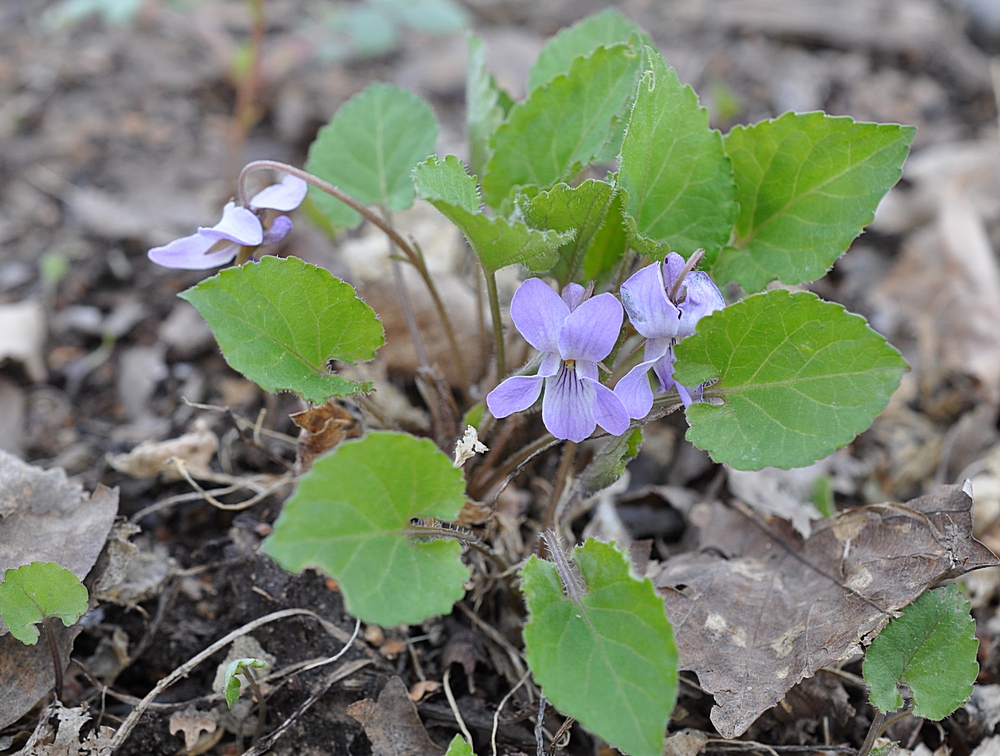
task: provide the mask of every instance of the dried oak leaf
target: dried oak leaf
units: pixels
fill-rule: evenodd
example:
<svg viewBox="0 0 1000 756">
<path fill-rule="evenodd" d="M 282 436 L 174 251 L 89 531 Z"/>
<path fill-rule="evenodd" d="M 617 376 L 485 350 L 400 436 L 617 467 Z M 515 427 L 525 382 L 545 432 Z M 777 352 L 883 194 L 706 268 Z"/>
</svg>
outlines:
<svg viewBox="0 0 1000 756">
<path fill-rule="evenodd" d="M 682 554 L 667 561 L 654 580 L 675 629 L 681 668 L 696 672 L 702 685 L 716 696 L 711 720 L 723 738 L 740 736 L 759 715 L 782 699 L 792 686 L 821 668 L 858 653 L 900 609 L 914 600 L 929 586 L 979 568 L 1000 564 L 992 552 L 972 537 L 972 500 L 960 487 L 949 487 L 904 504 L 886 504 L 861 507 L 815 525 L 812 536 L 804 540 L 786 521 L 744 515 L 715 504 L 709 518 L 713 531 L 703 531 L 702 552 Z"/>
<path fill-rule="evenodd" d="M 439 746 L 430 739 L 402 680 L 398 677 L 392 677 L 380 694 L 377 702 L 367 699 L 351 704 L 346 712 L 362 725 L 371 743 L 373 756 L 440 756 L 447 750 Z"/>
</svg>

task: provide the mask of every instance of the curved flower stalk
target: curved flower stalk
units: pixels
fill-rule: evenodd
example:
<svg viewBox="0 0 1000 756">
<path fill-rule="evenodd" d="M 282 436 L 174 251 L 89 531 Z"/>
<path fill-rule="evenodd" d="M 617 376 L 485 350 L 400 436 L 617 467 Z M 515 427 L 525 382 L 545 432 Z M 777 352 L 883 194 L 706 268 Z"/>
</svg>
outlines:
<svg viewBox="0 0 1000 756">
<path fill-rule="evenodd" d="M 510 309 L 512 319 L 517 329 L 529 344 L 541 352 L 541 363 L 536 376 L 510 376 L 487 395 L 486 402 L 492 414 L 499 418 L 527 409 L 539 398 L 544 382 L 545 392 L 542 408 L 543 424 L 554 437 L 579 442 L 590 436 L 598 425 L 614 435 L 620 435 L 627 430 L 630 422 L 627 411 L 615 393 L 598 381 L 598 363 L 610 353 L 618 337 L 623 317 L 622 306 L 612 294 L 605 293 L 586 300 L 583 286 L 572 283 L 565 287 L 561 296 L 540 279 L 532 278 L 523 282 L 513 297 Z"/>
<path fill-rule="evenodd" d="M 670 253 L 663 263 L 655 263 L 642 269 L 629 278 L 621 287 L 621 298 L 630 320 L 640 335 L 646 338 L 643 361 L 634 367 L 614 388 L 631 418 L 644 418 L 653 406 L 653 393 L 647 374 L 651 367 L 659 381 L 661 393 L 675 387 L 685 408 L 692 403 L 692 390 L 673 381 L 674 345 L 694 332 L 698 321 L 703 317 L 725 306 L 724 297 L 706 272 L 688 270 L 690 266 L 678 253 Z"/>
<path fill-rule="evenodd" d="M 232 261 L 244 248 L 250 256 L 258 247 L 277 243 L 284 239 L 292 229 L 292 222 L 286 215 L 278 215 L 265 223 L 260 219 L 268 208 L 285 214 L 298 207 L 306 196 L 308 184 L 298 176 L 286 175 L 280 183 L 265 188 L 249 200 L 249 209 L 230 202 L 223 208 L 223 217 L 214 227 L 200 227 L 195 234 L 175 240 L 164 246 L 149 249 L 148 258 L 159 265 L 171 268 L 202 270 L 220 266 Z"/>
</svg>

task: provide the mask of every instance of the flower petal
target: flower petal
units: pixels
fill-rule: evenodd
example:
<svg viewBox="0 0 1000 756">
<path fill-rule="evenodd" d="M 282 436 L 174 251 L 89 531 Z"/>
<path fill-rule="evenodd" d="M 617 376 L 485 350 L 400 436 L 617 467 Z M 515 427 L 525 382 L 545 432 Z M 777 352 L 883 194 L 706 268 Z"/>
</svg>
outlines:
<svg viewBox="0 0 1000 756">
<path fill-rule="evenodd" d="M 563 363 L 558 353 L 554 352 L 544 353 L 542 361 L 536 374 L 539 376 L 548 377 L 556 374 Z"/>
<path fill-rule="evenodd" d="M 259 219 L 254 213 L 247 209 L 230 202 L 223 208 L 223 218 L 212 228 L 199 228 L 198 233 L 214 240 L 225 239 L 244 246 L 257 246 L 261 244 L 263 239 L 263 230 Z"/>
<path fill-rule="evenodd" d="M 272 209 L 284 212 L 288 212 L 298 207 L 304 199 L 308 190 L 308 183 L 295 175 L 287 174 L 279 184 L 272 185 L 267 187 L 252 197 L 249 204 L 253 208 L 261 208 Z"/>
<path fill-rule="evenodd" d="M 661 265 L 653 263 L 634 274 L 621 286 L 620 294 L 626 311 L 632 324 L 641 335 L 647 338 L 671 338 L 675 336 L 679 323 L 680 311 L 667 297 Z"/>
<path fill-rule="evenodd" d="M 694 333 L 698 321 L 703 317 L 725 307 L 726 303 L 720 291 L 707 273 L 700 271 L 691 271 L 685 279 L 684 286 L 686 293 L 685 299 L 680 305 L 680 323 L 676 337 L 680 340 Z"/>
<path fill-rule="evenodd" d="M 197 233 L 173 241 L 166 245 L 150 249 L 147 254 L 151 261 L 165 267 L 178 269 L 203 270 L 221 266 L 234 259 L 239 249 L 238 244 L 225 244 L 215 251 L 209 252 L 219 241 Z"/>
<path fill-rule="evenodd" d="M 594 382 L 579 378 L 574 370 L 567 369 L 564 364 L 556 375 L 545 379 L 545 394 L 543 398 L 543 421 L 547 429 L 554 437 L 580 442 L 592 434 L 596 426 L 593 408 L 595 395 Z"/>
<path fill-rule="evenodd" d="M 625 376 L 617 382 L 614 391 L 627 413 L 629 417 L 638 419 L 646 416 L 652 408 L 654 398 L 648 375 L 648 371 L 653 365 L 655 361 L 646 361 L 638 364 Z"/>
<path fill-rule="evenodd" d="M 610 293 L 604 293 L 583 302 L 566 318 L 558 341 L 559 351 L 563 359 L 582 360 L 597 362 L 608 355 L 616 342 L 620 332 L 623 315 L 622 307 L 618 300 Z"/>
<path fill-rule="evenodd" d="M 626 432 L 630 424 L 629 414 L 619 397 L 612 390 L 594 380 L 592 384 L 596 392 L 593 410 L 597 424 L 613 435 L 617 436 Z"/>
<path fill-rule="evenodd" d="M 539 398 L 544 378 L 540 376 L 513 376 L 505 380 L 486 396 L 486 404 L 495 418 L 502 418 L 514 413 L 528 409 Z"/>
<path fill-rule="evenodd" d="M 558 352 L 559 336 L 566 318 L 570 313 L 569 308 L 554 290 L 538 278 L 530 278 L 523 282 L 513 296 L 510 308 L 511 317 L 517 329 L 529 344 L 541 352 Z"/>
<path fill-rule="evenodd" d="M 561 297 L 571 311 L 575 310 L 582 302 L 587 289 L 579 284 L 570 282 L 564 287 L 561 293 Z"/>
<path fill-rule="evenodd" d="M 291 219 L 283 215 L 274 218 L 269 228 L 264 229 L 263 234 L 262 245 L 271 245 L 276 244 L 283 240 L 291 232 L 293 225 Z"/>
<path fill-rule="evenodd" d="M 668 254 L 663 263 L 663 273 L 665 286 L 667 290 L 672 289 L 685 265 L 686 261 L 681 255 L 675 252 L 672 252 Z"/>
</svg>

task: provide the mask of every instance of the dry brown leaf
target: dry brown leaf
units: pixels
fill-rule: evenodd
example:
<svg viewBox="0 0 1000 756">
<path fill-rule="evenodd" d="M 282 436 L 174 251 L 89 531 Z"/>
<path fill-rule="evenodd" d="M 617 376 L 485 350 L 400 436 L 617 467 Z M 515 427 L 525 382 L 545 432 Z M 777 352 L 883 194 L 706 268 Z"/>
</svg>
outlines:
<svg viewBox="0 0 1000 756">
<path fill-rule="evenodd" d="M 996 557 L 972 536 L 971 498 L 957 486 L 909 502 L 862 507 L 814 525 L 812 537 L 803 540 L 786 521 L 744 515 L 715 504 L 710 519 L 712 531 L 702 533 L 702 552 L 682 554 L 667 561 L 653 581 L 664 596 L 666 611 L 674 626 L 682 669 L 696 671 L 702 686 L 716 696 L 711 721 L 724 738 L 741 735 L 759 715 L 782 699 L 793 685 L 823 667 L 855 654 L 903 607 L 919 596 L 927 587 L 977 568 L 1000 564 Z"/>
<path fill-rule="evenodd" d="M 83 580 L 93 566 L 105 543 L 118 509 L 118 490 L 99 486 L 89 499 L 84 493 L 81 486 L 68 480 L 62 470 L 44 470 L 27 464 L 12 455 L 0 451 L 0 573 L 36 561 L 55 561 Z M 8 632 L 6 624 L 0 619 L 0 636 Z"/>
<path fill-rule="evenodd" d="M 393 676 L 388 682 L 376 701 L 366 699 L 350 705 L 347 710 L 348 714 L 361 723 L 372 745 L 373 756 L 440 756 L 447 750 L 439 746 L 430 739 L 408 694 L 407 689 L 401 678 Z"/>
<path fill-rule="evenodd" d="M 181 460 L 187 470 L 193 477 L 198 478 L 207 473 L 218 448 L 218 440 L 203 421 L 196 421 L 194 430 L 176 438 L 162 441 L 144 441 L 127 453 L 108 457 L 108 462 L 115 470 L 136 478 L 154 478 L 161 474 L 165 481 L 181 480 L 182 476 L 177 465 L 170 460 L 175 458 Z"/>
<path fill-rule="evenodd" d="M 183 733 L 186 751 L 190 751 L 197 742 L 202 732 L 209 733 L 215 732 L 217 724 L 212 712 L 199 711 L 195 707 L 191 706 L 181 711 L 178 711 L 172 714 L 169 721 L 169 734 Z"/>
<path fill-rule="evenodd" d="M 0 729 L 15 722 L 34 707 L 38 701 L 52 690 L 55 681 L 52 657 L 49 647 L 44 642 L 28 647 L 8 633 L 0 638 Z M 82 628 L 78 624 L 66 629 L 61 622 L 53 622 L 52 627 L 60 652 L 60 657 L 68 666 L 73 641 Z"/>
<path fill-rule="evenodd" d="M 296 465 L 299 473 L 305 473 L 310 469 L 315 458 L 346 440 L 361 437 L 363 430 L 362 421 L 335 399 L 331 399 L 326 404 L 290 415 L 290 419 L 301 429 L 297 442 L 296 455 Z"/>
<path fill-rule="evenodd" d="M 158 594 L 163 584 L 170 575 L 174 567 L 174 560 L 170 558 L 162 544 L 155 542 L 150 550 L 142 550 L 129 539 L 142 531 L 137 525 L 130 523 L 118 523 L 112 530 L 108 538 L 107 553 L 107 563 L 93 589 L 93 594 L 99 601 L 109 601 L 120 605 L 131 606 Z"/>
<path fill-rule="evenodd" d="M 22 364 L 29 378 L 40 383 L 46 379 L 47 372 L 43 353 L 47 332 L 44 304 L 34 299 L 27 299 L 17 303 L 0 305 L 0 363 L 8 359 Z"/>
</svg>

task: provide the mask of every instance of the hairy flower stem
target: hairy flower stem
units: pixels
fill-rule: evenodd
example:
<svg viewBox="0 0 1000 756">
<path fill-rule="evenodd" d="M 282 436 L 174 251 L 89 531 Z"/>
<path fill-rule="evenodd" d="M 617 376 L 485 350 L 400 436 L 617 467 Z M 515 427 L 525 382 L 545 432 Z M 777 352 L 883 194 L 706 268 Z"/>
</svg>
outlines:
<svg viewBox="0 0 1000 756">
<path fill-rule="evenodd" d="M 252 172 L 261 169 L 278 170 L 298 177 L 342 202 L 356 211 L 387 235 L 413 266 L 418 270 L 431 296 L 445 332 L 457 368 L 462 391 L 468 391 L 468 378 L 465 363 L 450 319 L 447 314 L 440 296 L 421 255 L 393 228 L 375 213 L 341 190 L 329 183 L 303 170 L 279 161 L 269 160 L 256 160 L 245 165 L 240 174 L 237 183 L 239 203 L 245 207 L 249 204 L 249 194 L 246 187 L 247 179 Z"/>
<path fill-rule="evenodd" d="M 484 271 L 488 295 L 490 303 L 494 337 L 497 372 L 497 384 L 506 377 L 505 346 L 499 299 L 495 271 Z"/>
<path fill-rule="evenodd" d="M 505 464 L 493 471 L 491 475 L 484 481 L 476 482 L 475 486 L 470 487 L 470 494 L 474 497 L 483 495 L 517 470 L 521 466 L 538 454 L 558 442 L 550 433 L 546 433 L 517 452 L 506 460 Z"/>
<path fill-rule="evenodd" d="M 44 617 L 42 622 L 47 642 L 51 652 L 54 670 L 55 682 L 55 695 L 57 701 L 61 701 L 63 694 L 63 669 L 58 646 L 52 626 L 52 618 L 48 617 Z"/>
</svg>

